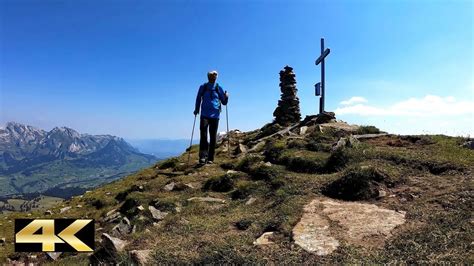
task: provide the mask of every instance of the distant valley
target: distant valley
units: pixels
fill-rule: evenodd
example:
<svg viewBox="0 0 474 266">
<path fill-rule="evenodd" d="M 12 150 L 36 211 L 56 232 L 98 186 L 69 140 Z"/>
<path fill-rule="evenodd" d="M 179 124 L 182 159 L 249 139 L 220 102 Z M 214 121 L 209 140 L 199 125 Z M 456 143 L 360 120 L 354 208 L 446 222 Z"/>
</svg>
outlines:
<svg viewBox="0 0 474 266">
<path fill-rule="evenodd" d="M 0 201 L 6 202 L 6 199 L 23 195 L 28 198 L 33 198 L 40 194 L 63 198 L 79 194 L 92 187 L 118 179 L 142 168 L 150 166 L 159 159 L 155 156 L 143 153 L 119 137 L 108 135 L 97 135 L 81 134 L 73 129 L 65 127 L 57 127 L 48 132 L 34 127 L 13 122 L 8 122 L 6 126 L 0 129 Z"/>
<path fill-rule="evenodd" d="M 174 140 L 160 139 L 127 139 L 127 142 L 136 148 L 141 152 L 148 154 L 154 155 L 158 158 L 166 158 L 170 157 L 177 156 L 183 153 L 189 145 L 189 139 L 178 139 Z M 195 144 L 199 141 L 194 139 L 193 144 Z"/>
</svg>

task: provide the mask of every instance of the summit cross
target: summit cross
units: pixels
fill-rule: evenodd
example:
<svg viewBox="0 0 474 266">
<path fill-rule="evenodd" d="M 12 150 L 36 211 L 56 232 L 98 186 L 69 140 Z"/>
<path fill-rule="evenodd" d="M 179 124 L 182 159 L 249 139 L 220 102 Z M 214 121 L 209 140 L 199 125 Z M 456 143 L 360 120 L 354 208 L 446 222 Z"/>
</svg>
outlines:
<svg viewBox="0 0 474 266">
<path fill-rule="evenodd" d="M 315 86 L 316 92 L 316 96 L 317 96 L 321 95 L 320 100 L 319 112 L 320 114 L 324 112 L 325 94 L 325 58 L 329 55 L 330 51 L 330 48 L 324 49 L 324 38 L 321 38 L 321 55 L 316 59 L 315 64 L 318 65 L 321 63 L 321 80 L 320 84 L 319 81 Z M 319 92 L 320 89 L 320 94 Z"/>
</svg>

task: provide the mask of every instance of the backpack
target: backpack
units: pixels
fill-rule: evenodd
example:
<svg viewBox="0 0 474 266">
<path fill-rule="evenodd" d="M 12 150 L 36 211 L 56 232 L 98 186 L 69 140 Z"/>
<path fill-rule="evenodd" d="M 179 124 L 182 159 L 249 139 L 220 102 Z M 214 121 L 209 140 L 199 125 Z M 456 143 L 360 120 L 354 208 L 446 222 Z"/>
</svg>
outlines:
<svg viewBox="0 0 474 266">
<path fill-rule="evenodd" d="M 222 105 L 219 97 L 219 89 L 218 91 L 219 86 L 218 83 L 216 83 L 215 88 L 215 92 L 217 93 L 218 97 L 217 97 L 219 101 L 219 111 L 220 113 L 222 109 Z M 213 96 L 211 89 L 210 91 L 209 88 L 208 84 L 210 83 L 206 83 L 202 85 L 206 88 L 202 91 L 201 97 L 203 97 L 205 92 L 209 90 L 211 96 L 211 100 Z"/>
</svg>

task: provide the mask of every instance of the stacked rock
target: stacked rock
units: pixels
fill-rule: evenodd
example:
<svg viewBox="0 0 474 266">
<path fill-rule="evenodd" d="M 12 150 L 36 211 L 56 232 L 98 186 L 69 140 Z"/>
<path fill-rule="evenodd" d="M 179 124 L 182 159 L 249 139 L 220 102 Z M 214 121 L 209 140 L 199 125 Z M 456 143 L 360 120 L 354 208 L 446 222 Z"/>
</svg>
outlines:
<svg viewBox="0 0 474 266">
<path fill-rule="evenodd" d="M 300 122 L 301 116 L 299 105 L 299 99 L 297 96 L 297 90 L 296 85 L 295 74 L 292 67 L 286 66 L 285 65 L 284 70 L 280 71 L 280 82 L 281 98 L 278 103 L 278 105 L 273 114 L 275 118 L 275 122 L 283 126 L 287 126 L 293 123 Z"/>
</svg>

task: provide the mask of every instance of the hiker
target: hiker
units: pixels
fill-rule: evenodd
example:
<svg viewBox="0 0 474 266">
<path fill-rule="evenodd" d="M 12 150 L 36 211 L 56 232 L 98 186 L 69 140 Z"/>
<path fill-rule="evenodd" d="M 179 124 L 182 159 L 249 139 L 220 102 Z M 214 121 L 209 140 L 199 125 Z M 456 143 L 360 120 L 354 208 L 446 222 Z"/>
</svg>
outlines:
<svg viewBox="0 0 474 266">
<path fill-rule="evenodd" d="M 216 82 L 218 74 L 217 71 L 211 71 L 207 73 L 208 78 L 208 82 L 201 85 L 197 94 L 194 113 L 195 117 L 201 108 L 200 123 L 200 135 L 199 158 L 199 164 L 206 164 L 204 163 L 212 164 L 214 160 L 215 149 L 216 143 L 218 126 L 221 109 L 221 103 L 226 106 L 229 98 L 228 93 L 223 91 L 222 87 Z M 207 137 L 208 131 L 208 127 L 209 129 L 210 140 L 209 143 Z"/>
</svg>

